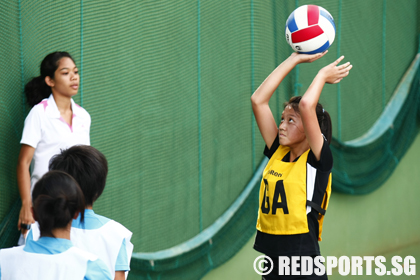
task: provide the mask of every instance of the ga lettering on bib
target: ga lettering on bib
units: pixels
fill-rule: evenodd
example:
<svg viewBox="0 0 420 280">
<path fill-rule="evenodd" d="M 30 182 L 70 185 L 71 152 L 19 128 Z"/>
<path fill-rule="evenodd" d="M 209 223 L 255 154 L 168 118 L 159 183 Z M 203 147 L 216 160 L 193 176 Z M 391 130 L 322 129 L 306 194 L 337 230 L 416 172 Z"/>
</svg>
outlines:
<svg viewBox="0 0 420 280">
<path fill-rule="evenodd" d="M 282 161 L 283 157 L 290 151 L 290 148 L 280 145 L 265 167 L 260 187 L 259 200 L 259 207 L 257 223 L 257 229 L 262 232 L 277 235 L 284 235 L 301 234 L 309 232 L 307 217 L 312 208 L 318 212 L 319 234 L 318 239 L 321 240 L 322 225 L 325 212 L 328 205 L 331 189 L 331 173 L 326 187 L 325 185 L 324 195 L 321 201 L 317 202 L 312 200 L 314 192 L 316 170 L 307 163 L 309 149 L 301 155 L 296 162 L 286 162 Z"/>
</svg>

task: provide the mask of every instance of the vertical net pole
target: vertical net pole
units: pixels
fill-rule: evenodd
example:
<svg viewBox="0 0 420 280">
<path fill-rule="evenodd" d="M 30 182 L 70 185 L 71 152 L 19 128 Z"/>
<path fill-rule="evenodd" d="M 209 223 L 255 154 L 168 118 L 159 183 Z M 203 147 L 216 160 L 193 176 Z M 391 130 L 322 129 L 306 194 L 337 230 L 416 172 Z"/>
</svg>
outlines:
<svg viewBox="0 0 420 280">
<path fill-rule="evenodd" d="M 337 121 L 338 125 L 337 130 L 337 138 L 340 142 L 341 140 L 341 90 L 341 85 L 339 82 L 337 85 Z M 341 54 L 340 55 L 341 39 L 341 20 L 342 4 L 342 0 L 339 0 L 338 22 L 337 31 L 337 58 L 339 58 Z"/>
<path fill-rule="evenodd" d="M 207 254 L 207 258 L 209 266 L 209 270 L 212 270 L 214 267 L 214 265 L 210 252 L 211 254 L 212 240 L 211 238 L 209 241 L 209 249 Z"/>
<path fill-rule="evenodd" d="M 25 99 L 24 88 L 24 68 L 23 49 L 23 43 L 22 24 L 22 17 L 21 4 L 21 0 L 18 1 L 19 23 L 19 34 L 20 54 L 20 58 L 21 76 L 21 80 L 22 108 L 22 113 L 24 117 L 26 113 Z"/>
<path fill-rule="evenodd" d="M 385 66 L 386 68 L 386 0 L 383 0 L 383 7 L 382 28 L 382 110 L 384 110 L 386 105 L 386 76 L 385 78 L 386 71 Z"/>
<path fill-rule="evenodd" d="M 417 53 L 420 53 L 420 35 L 419 33 L 418 40 L 418 48 Z M 419 18 L 419 22 L 420 22 L 420 16 Z M 420 24 L 419 23 L 419 28 L 420 28 Z"/>
<path fill-rule="evenodd" d="M 197 68 L 198 98 L 197 97 L 198 103 L 198 154 L 199 176 L 199 227 L 200 233 L 203 229 L 202 208 L 202 147 L 201 122 L 201 49 L 201 45 L 200 36 L 201 38 L 200 29 L 201 29 L 200 22 L 201 21 L 200 14 L 200 0 L 198 0 L 197 3 Z"/>
<path fill-rule="evenodd" d="M 298 90 L 299 86 L 299 65 L 297 65 L 295 66 L 294 77 L 295 78 L 294 85 L 294 96 L 298 96 L 299 92 Z M 295 0 L 295 8 L 296 10 L 299 6 L 298 0 Z"/>
<path fill-rule="evenodd" d="M 80 0 L 80 70 L 79 68 L 80 74 L 80 106 L 83 107 L 83 80 L 82 82 L 83 74 L 83 39 L 84 41 L 83 34 L 83 0 Z"/>
<path fill-rule="evenodd" d="M 273 28 L 274 48 L 274 61 L 275 63 L 274 68 L 275 68 L 279 65 L 278 56 L 279 56 L 278 51 L 278 46 L 277 46 L 279 41 L 278 34 L 278 29 L 277 10 L 277 1 L 273 1 L 272 4 Z M 277 106 L 276 121 L 280 121 L 280 112 L 282 112 L 278 109 L 281 107 L 281 103 L 279 94 L 280 90 L 279 86 L 276 90 L 276 100 Z"/>
<path fill-rule="evenodd" d="M 250 6 L 251 20 L 251 73 L 251 94 L 254 92 L 255 88 L 255 68 L 254 70 L 255 65 L 254 48 L 254 4 L 253 0 L 251 0 Z M 256 142 L 255 137 L 255 117 L 253 113 L 252 114 L 251 126 L 252 144 L 252 166 L 253 174 L 256 170 L 255 155 L 255 146 Z"/>
</svg>

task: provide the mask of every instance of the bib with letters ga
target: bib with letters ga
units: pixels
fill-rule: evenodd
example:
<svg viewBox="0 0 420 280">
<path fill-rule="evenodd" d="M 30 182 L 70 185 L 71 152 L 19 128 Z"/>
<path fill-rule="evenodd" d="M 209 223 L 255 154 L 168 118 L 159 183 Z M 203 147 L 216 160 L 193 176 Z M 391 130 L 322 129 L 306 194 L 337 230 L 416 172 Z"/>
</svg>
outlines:
<svg viewBox="0 0 420 280">
<path fill-rule="evenodd" d="M 323 195 L 317 201 L 313 200 L 314 196 L 315 185 L 316 169 L 307 163 L 309 149 L 300 156 L 296 162 L 286 162 L 282 161 L 283 157 L 290 151 L 289 147 L 280 145 L 267 164 L 264 170 L 260 187 L 259 200 L 259 209 L 257 223 L 257 229 L 262 232 L 275 235 L 287 235 L 309 233 L 307 215 L 313 208 L 318 212 L 319 234 L 318 239 L 321 240 L 322 225 L 331 190 L 331 174 L 330 174 L 327 186 L 324 186 Z"/>
</svg>

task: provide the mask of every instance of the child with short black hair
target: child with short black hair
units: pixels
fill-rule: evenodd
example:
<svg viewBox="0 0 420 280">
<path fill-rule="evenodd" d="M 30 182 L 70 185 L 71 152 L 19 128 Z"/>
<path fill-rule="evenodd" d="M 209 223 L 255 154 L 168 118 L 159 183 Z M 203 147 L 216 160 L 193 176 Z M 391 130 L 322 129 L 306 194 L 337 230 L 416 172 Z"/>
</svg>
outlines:
<svg viewBox="0 0 420 280">
<path fill-rule="evenodd" d="M 35 184 L 32 196 L 33 206 L 32 211 L 40 231 L 40 236 L 38 240 L 27 240 L 26 245 L 0 250 L 0 279 L 29 279 L 59 280 L 112 279 L 110 271 L 104 262 L 95 255 L 74 246 L 70 240 L 70 230 L 73 218 L 79 214 L 80 222 L 84 221 L 84 200 L 82 191 L 75 180 L 69 175 L 61 171 L 49 171 Z"/>
<path fill-rule="evenodd" d="M 93 204 L 100 196 L 105 188 L 106 178 L 108 171 L 108 165 L 105 156 L 99 151 L 91 146 L 81 145 L 77 145 L 63 151 L 51 159 L 49 166 L 50 170 L 60 170 L 68 173 L 73 176 L 80 186 L 85 198 L 84 225 L 80 215 L 73 221 L 71 231 L 71 239 L 75 246 L 98 255 L 107 265 L 111 272 L 114 279 L 124 279 L 128 276 L 129 267 L 133 246 L 130 241 L 132 233 L 119 223 L 105 217 L 95 214 L 92 208 Z M 37 230 L 34 226 L 28 235 L 28 239 L 37 239 Z"/>
</svg>

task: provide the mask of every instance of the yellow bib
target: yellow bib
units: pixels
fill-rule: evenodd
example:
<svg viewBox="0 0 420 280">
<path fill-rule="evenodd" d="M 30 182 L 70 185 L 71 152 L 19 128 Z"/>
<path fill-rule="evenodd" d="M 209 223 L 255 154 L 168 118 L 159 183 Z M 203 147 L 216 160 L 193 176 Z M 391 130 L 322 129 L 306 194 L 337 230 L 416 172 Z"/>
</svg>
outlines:
<svg viewBox="0 0 420 280">
<path fill-rule="evenodd" d="M 282 159 L 291 149 L 284 146 L 280 146 L 266 165 L 261 183 L 259 197 L 259 208 L 257 224 L 257 229 L 262 232 L 277 235 L 283 235 L 300 234 L 309 232 L 307 220 L 307 159 L 310 149 L 303 153 L 296 162 L 283 162 Z M 324 210 L 327 207 L 331 189 L 331 173 L 328 184 L 328 186 L 321 206 Z M 319 221 L 319 241 L 321 236 L 323 219 L 323 215 L 319 214 L 318 223 Z"/>
</svg>

